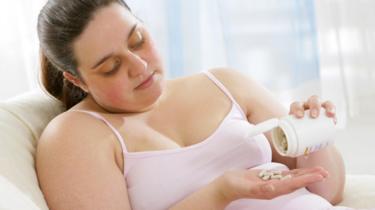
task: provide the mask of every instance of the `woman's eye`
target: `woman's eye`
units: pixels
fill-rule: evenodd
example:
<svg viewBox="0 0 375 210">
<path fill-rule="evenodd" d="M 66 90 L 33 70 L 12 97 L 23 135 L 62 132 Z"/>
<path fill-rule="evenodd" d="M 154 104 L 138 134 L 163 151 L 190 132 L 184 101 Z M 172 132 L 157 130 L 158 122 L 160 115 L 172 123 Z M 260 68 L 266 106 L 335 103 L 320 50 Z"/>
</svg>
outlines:
<svg viewBox="0 0 375 210">
<path fill-rule="evenodd" d="M 113 63 L 111 68 L 109 68 L 111 69 L 107 71 L 103 74 L 107 76 L 108 76 L 113 74 L 117 72 L 117 71 L 121 65 L 121 60 L 119 59 L 115 59 Z"/>
<path fill-rule="evenodd" d="M 145 39 L 141 32 L 140 31 L 136 31 L 133 36 L 130 43 L 135 43 L 130 45 L 129 44 L 129 48 L 133 50 L 136 50 L 140 48 L 145 43 Z"/>
</svg>

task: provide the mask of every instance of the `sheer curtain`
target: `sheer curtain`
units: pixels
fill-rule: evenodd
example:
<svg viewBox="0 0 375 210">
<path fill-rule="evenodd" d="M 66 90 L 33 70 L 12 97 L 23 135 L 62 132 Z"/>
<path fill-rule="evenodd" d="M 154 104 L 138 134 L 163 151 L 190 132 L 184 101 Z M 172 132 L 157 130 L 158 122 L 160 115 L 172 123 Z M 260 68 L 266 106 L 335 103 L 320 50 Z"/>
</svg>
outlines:
<svg viewBox="0 0 375 210">
<path fill-rule="evenodd" d="M 333 98 L 341 103 L 337 103 L 339 107 L 345 107 L 345 111 L 347 119 L 346 128 L 338 132 L 336 145 L 342 153 L 346 166 L 346 171 L 350 173 L 367 174 L 374 174 L 374 170 L 364 166 L 373 165 L 372 161 L 374 156 L 375 116 L 375 73 L 374 69 L 375 45 L 375 1 L 371 0 L 328 0 L 324 1 L 316 0 L 315 2 L 317 14 L 317 19 L 319 47 L 321 68 L 320 67 L 323 95 L 329 98 Z"/>
<path fill-rule="evenodd" d="M 324 95 L 343 101 L 349 118 L 358 121 L 369 123 L 375 123 L 375 72 L 374 68 L 375 64 L 375 15 L 374 11 L 375 5 L 375 1 L 371 0 L 329 0 L 327 1 L 316 1 L 316 5 L 318 14 L 319 44 L 321 59 L 321 72 Z"/>
<path fill-rule="evenodd" d="M 319 64 L 317 45 L 314 6 L 312 1 L 308 0 L 286 0 L 282 1 L 274 0 L 241 0 L 227 1 L 221 0 L 219 1 L 225 37 L 227 55 L 230 66 L 254 77 L 278 95 L 283 102 L 287 105 L 293 99 L 305 99 L 307 95 L 315 94 L 320 95 Z"/>
<path fill-rule="evenodd" d="M 46 0 L 35 0 L 31 1 L 27 0 L 16 0 L 12 1 L 3 1 L 0 10 L 0 27 L 2 30 L 0 42 L 0 74 L 1 72 L 0 82 L 1 86 L 0 91 L 0 100 L 6 99 L 13 96 L 38 87 L 37 71 L 38 65 L 38 46 L 36 29 L 37 17 L 38 13 L 45 1 Z"/>
</svg>

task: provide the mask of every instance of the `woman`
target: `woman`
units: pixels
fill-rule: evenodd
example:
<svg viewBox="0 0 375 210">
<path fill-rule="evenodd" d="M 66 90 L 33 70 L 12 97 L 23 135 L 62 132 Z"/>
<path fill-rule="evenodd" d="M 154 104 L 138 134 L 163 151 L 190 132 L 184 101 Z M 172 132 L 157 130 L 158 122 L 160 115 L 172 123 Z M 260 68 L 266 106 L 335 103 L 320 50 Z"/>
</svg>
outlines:
<svg viewBox="0 0 375 210">
<path fill-rule="evenodd" d="M 47 91 L 66 105 L 67 110 L 51 121 L 44 131 L 39 142 L 36 158 L 36 166 L 41 188 L 51 209 L 91 209 L 254 209 L 326 209 L 341 201 L 344 179 L 344 172 L 342 158 L 333 145 L 312 154 L 307 158 L 291 158 L 279 156 L 269 143 L 271 138 L 269 133 L 246 139 L 246 135 L 253 125 L 270 118 L 283 116 L 288 113 L 265 89 L 253 80 L 228 69 L 214 69 L 204 73 L 167 81 L 163 80 L 164 70 L 159 55 L 146 28 L 131 12 L 123 0 L 49 0 L 39 15 L 38 28 L 42 58 L 42 73 L 43 83 Z M 335 118 L 334 105 L 329 101 L 321 103 L 316 95 L 303 102 L 296 102 L 291 105 L 289 113 L 302 118 L 305 108 L 312 117 L 326 113 L 330 117 Z M 284 170 L 284 174 L 292 174 L 292 179 L 263 181 L 257 175 L 261 169 Z M 319 113 L 321 107 L 325 108 L 325 113 Z"/>
</svg>

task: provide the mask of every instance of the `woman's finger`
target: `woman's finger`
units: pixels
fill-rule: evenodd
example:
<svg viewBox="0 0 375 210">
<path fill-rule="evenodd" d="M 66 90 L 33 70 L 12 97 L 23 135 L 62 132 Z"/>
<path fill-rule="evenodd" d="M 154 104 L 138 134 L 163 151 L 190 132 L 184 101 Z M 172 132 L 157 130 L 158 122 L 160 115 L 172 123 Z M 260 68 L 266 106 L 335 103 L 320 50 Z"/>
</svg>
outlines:
<svg viewBox="0 0 375 210">
<path fill-rule="evenodd" d="M 298 118 L 302 118 L 304 115 L 304 110 L 303 103 L 299 102 L 293 102 L 290 106 L 290 110 L 289 114 L 292 115 L 296 116 Z"/>
<path fill-rule="evenodd" d="M 323 168 L 318 166 L 317 167 L 305 168 L 294 169 L 292 170 L 283 172 L 283 174 L 287 175 L 289 174 L 293 176 L 300 176 L 306 174 L 316 173 L 320 174 L 325 177 L 328 176 L 328 172 Z"/>
<path fill-rule="evenodd" d="M 326 111 L 326 115 L 329 117 L 335 117 L 336 113 L 336 108 L 334 104 L 330 101 L 325 101 L 322 105 L 322 106 Z"/>
<path fill-rule="evenodd" d="M 320 112 L 321 105 L 319 97 L 316 95 L 314 95 L 310 97 L 307 102 L 304 103 L 304 107 L 308 109 L 310 109 L 310 117 L 315 118 L 319 116 Z"/>
<path fill-rule="evenodd" d="M 264 182 L 253 187 L 250 192 L 249 198 L 268 199 L 272 199 L 279 196 L 283 195 L 288 194 L 296 190 L 307 186 L 316 182 L 322 181 L 325 178 L 321 175 L 316 173 L 311 173 L 313 174 L 305 174 L 300 176 L 294 177 L 288 179 L 280 180 L 272 180 Z"/>
<path fill-rule="evenodd" d="M 294 191 L 300 188 L 302 188 L 314 183 L 317 182 L 324 180 L 324 178 L 321 174 L 317 173 L 310 173 L 308 174 L 304 174 L 299 176 L 293 177 L 289 179 L 281 180 L 279 182 L 275 182 L 274 184 L 275 190 L 278 194 L 286 194 Z"/>
</svg>

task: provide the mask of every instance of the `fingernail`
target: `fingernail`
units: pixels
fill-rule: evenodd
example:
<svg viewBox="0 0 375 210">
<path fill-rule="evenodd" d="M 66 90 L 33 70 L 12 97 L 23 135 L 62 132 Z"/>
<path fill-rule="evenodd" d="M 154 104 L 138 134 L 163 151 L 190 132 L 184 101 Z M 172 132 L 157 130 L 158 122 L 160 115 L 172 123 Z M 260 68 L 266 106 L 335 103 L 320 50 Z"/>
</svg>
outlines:
<svg viewBox="0 0 375 210">
<path fill-rule="evenodd" d="M 318 113 L 317 110 L 313 109 L 312 111 L 311 109 L 311 116 L 313 117 L 317 117 Z"/>
<path fill-rule="evenodd" d="M 329 172 L 326 170 L 322 168 L 321 171 L 320 175 L 324 177 L 322 178 L 327 178 L 329 176 Z"/>
</svg>

